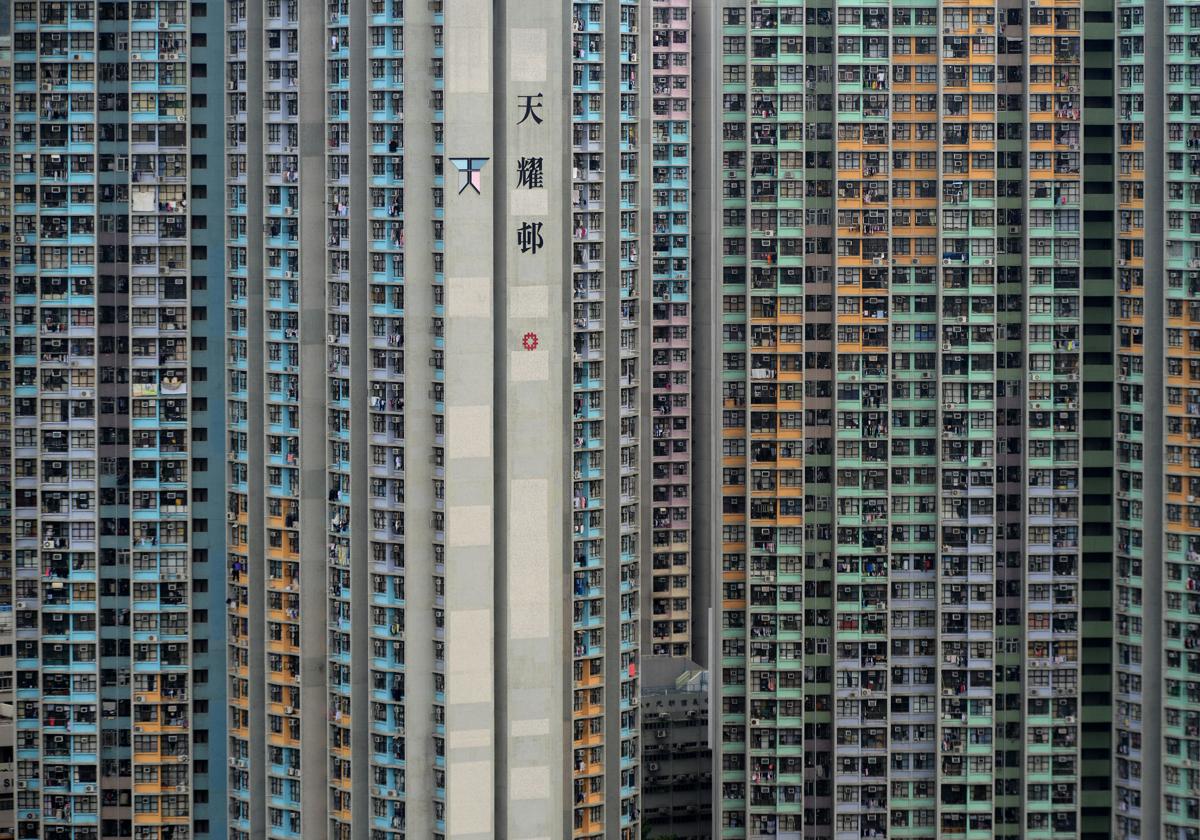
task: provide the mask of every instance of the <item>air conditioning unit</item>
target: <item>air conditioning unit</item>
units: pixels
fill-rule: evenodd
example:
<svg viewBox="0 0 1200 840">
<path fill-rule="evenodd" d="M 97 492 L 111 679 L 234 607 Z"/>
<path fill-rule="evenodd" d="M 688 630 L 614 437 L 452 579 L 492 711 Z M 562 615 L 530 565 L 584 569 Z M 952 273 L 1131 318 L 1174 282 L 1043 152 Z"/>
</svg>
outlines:
<svg viewBox="0 0 1200 840">
<path fill-rule="evenodd" d="M 147 702 L 145 695 L 135 695 L 135 702 L 139 703 L 143 703 Z"/>
<path fill-rule="evenodd" d="M 92 784 L 88 784 L 90 785 L 85 785 L 84 789 L 85 793 L 95 793 L 97 789 L 96 785 Z"/>
<path fill-rule="evenodd" d="M 146 638 L 150 642 L 157 642 L 159 637 L 155 634 L 151 634 Z"/>
<path fill-rule="evenodd" d="M 294 707 L 290 706 L 286 706 L 285 709 L 285 714 L 289 715 L 294 714 L 295 711 Z"/>
<path fill-rule="evenodd" d="M 28 789 L 28 782 L 25 780 L 19 780 L 17 784 L 18 790 L 24 790 Z"/>
<path fill-rule="evenodd" d="M 169 22 L 165 20 L 161 20 L 163 21 L 159 21 L 159 27 L 161 30 L 165 30 L 169 28 Z"/>
<path fill-rule="evenodd" d="M 299 768 L 293 768 L 288 768 L 288 775 L 292 777 L 299 777 L 300 773 Z"/>
</svg>

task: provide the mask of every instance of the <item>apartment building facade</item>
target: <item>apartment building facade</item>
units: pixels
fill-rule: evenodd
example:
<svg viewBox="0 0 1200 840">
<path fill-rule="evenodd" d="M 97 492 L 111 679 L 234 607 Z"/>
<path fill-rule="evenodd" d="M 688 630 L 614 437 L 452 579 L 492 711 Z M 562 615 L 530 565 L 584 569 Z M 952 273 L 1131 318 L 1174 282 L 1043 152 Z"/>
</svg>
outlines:
<svg viewBox="0 0 1200 840">
<path fill-rule="evenodd" d="M 218 68 L 205 49 L 220 44 L 219 15 L 202 2 L 18 2 L 11 3 L 11 50 L 4 78 L 4 399 L 4 609 L 11 623 L 12 680 L 0 690 L 15 722 L 6 769 L 7 836 L 71 838 L 134 837 L 155 840 L 224 836 L 223 803 L 212 809 L 208 793 L 224 789 L 223 744 L 209 744 L 210 715 L 223 710 L 222 577 L 209 573 L 220 557 L 221 527 L 208 528 L 225 487 L 208 433 L 222 384 L 206 377 L 219 344 L 220 310 L 209 299 L 208 275 L 222 263 L 221 241 L 205 232 L 215 206 L 209 198 L 220 146 L 203 129 L 222 101 L 205 74 Z"/>
<path fill-rule="evenodd" d="M 690 660 L 671 657 L 652 657 L 644 660 L 642 703 L 643 719 L 643 819 L 648 837 L 681 840 L 709 840 L 712 836 L 712 754 L 708 741 L 709 732 L 708 705 L 710 694 L 707 672 L 696 668 Z"/>
<path fill-rule="evenodd" d="M 616 837 L 640 836 L 639 654 L 643 646 L 685 656 L 692 648 L 690 301 L 691 16 L 681 0 L 646 3 L 325 3 L 236 0 L 226 4 L 226 160 L 229 671 L 230 837 Z"/>
<path fill-rule="evenodd" d="M 1115 11 L 1116 208 L 1115 415 L 1116 436 L 1115 515 L 1114 783 L 1115 837 L 1161 837 L 1179 840 L 1200 836 L 1200 631 L 1200 508 L 1197 504 L 1200 429 L 1195 418 L 1200 407 L 1200 303 L 1200 251 L 1197 247 L 1200 155 L 1200 11 L 1191 4 L 1120 3 Z"/>
<path fill-rule="evenodd" d="M 693 658 L 711 666 L 714 837 L 1198 837 L 1200 833 L 1200 479 L 1198 469 L 1200 11 L 1192 3 L 1098 0 L 660 0 L 578 3 L 15 0 L 0 114 L 0 464 L 0 664 L 10 646 L 12 682 L 0 675 L 0 837 L 140 838 L 638 837 L 643 829 L 642 653 Z"/>
<path fill-rule="evenodd" d="M 0 33 L 0 294 L 3 298 L 0 308 L 0 454 L 0 837 L 11 840 L 15 832 L 15 748 L 14 645 L 12 529 L 11 507 L 12 453 L 11 412 L 12 408 L 11 251 L 11 196 L 12 88 L 11 41 L 4 26 Z"/>
<path fill-rule="evenodd" d="M 721 323 L 721 532 L 695 538 L 722 544 L 712 656 L 719 836 L 1196 837 L 1200 815 L 1197 692 L 1195 428 L 1195 216 L 1197 10 L 1191 4 L 1127 2 L 915 2 L 719 3 L 709 79 L 722 98 L 719 136 L 697 166 L 721 182 L 714 323 Z"/>
<path fill-rule="evenodd" d="M 1112 8 L 1065 2 L 950 2 L 721 4 L 717 87 L 723 99 L 716 175 L 721 179 L 722 467 L 721 637 L 711 656 L 720 716 L 720 836 L 1099 836 L 1110 831 L 1111 673 L 1111 389 L 1112 244 L 1112 103 L 1111 72 L 1084 73 L 1112 62 Z"/>
</svg>

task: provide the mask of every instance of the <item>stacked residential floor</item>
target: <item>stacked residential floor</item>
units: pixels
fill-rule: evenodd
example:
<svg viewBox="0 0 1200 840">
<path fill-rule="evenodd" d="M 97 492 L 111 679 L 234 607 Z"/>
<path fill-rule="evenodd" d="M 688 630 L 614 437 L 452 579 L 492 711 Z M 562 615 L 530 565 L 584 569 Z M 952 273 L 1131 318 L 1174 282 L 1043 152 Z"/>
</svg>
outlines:
<svg viewBox="0 0 1200 840">
<path fill-rule="evenodd" d="M 1140 389 L 1131 375 L 1128 395 L 1122 386 L 1120 408 L 1133 414 L 1140 408 L 1163 433 L 1165 457 L 1160 465 L 1154 436 L 1142 447 L 1146 481 L 1156 481 L 1166 496 L 1144 499 L 1141 509 L 1162 532 L 1158 550 L 1141 558 L 1163 562 L 1160 580 L 1143 581 L 1161 591 L 1160 616 L 1146 615 L 1160 623 L 1155 633 L 1143 633 L 1141 662 L 1117 660 L 1128 671 L 1161 670 L 1161 683 L 1148 698 L 1161 703 L 1154 728 L 1141 737 L 1144 756 L 1146 735 L 1153 739 L 1151 755 L 1161 755 L 1158 788 L 1145 791 L 1153 806 L 1141 826 L 1141 837 L 1193 840 L 1200 836 L 1200 8 L 1184 2 L 1119 9 L 1120 59 L 1140 44 L 1147 65 L 1162 58 L 1163 67 L 1146 68 L 1146 76 L 1163 86 L 1148 89 L 1144 98 L 1121 91 L 1121 125 L 1137 126 L 1136 117 L 1125 113 L 1125 104 L 1147 104 L 1145 122 L 1155 121 L 1156 137 L 1146 139 L 1143 157 L 1134 138 L 1121 150 L 1121 177 L 1135 179 L 1144 162 L 1154 154 L 1154 166 L 1145 170 L 1146 180 L 1155 179 L 1161 192 L 1143 196 L 1144 208 L 1155 204 L 1151 225 L 1132 200 L 1121 206 L 1121 235 L 1131 240 L 1127 264 L 1133 269 L 1142 257 L 1143 271 L 1120 271 L 1145 288 L 1151 278 L 1158 283 L 1144 292 L 1163 296 L 1163 303 L 1144 313 L 1146 331 L 1156 331 L 1159 344 L 1144 348 L 1154 366 L 1165 356 L 1165 394 L 1156 378 L 1147 378 Z M 1137 745 L 1138 728 L 1121 716 L 1118 732 L 1118 783 L 1137 787 L 1132 748 Z M 1131 647 L 1136 644 L 1137 601 L 1132 580 L 1120 590 L 1119 606 L 1128 618 Z M 1145 224 L 1156 254 L 1139 254 L 1136 241 L 1139 224 Z M 1130 488 L 1128 518 L 1136 525 L 1136 488 Z M 1127 344 L 1123 330 L 1119 352 L 1136 352 L 1136 338 Z M 1127 88 L 1136 92 L 1136 77 Z"/>
<path fill-rule="evenodd" d="M 1123 1 L 1115 9 L 1117 81 L 1116 138 L 1118 155 L 1116 459 L 1116 563 L 1114 587 L 1116 618 L 1114 709 L 1114 805 L 1116 838 L 1200 838 L 1200 443 L 1200 118 L 1200 9 L 1189 3 L 1148 3 Z"/>
<path fill-rule="evenodd" d="M 572 86 L 571 109 L 573 230 L 571 235 L 573 376 L 572 387 L 573 537 L 572 685 L 573 703 L 573 837 L 637 837 L 640 746 L 637 661 L 640 642 L 641 561 L 648 547 L 640 505 L 650 504 L 642 495 L 646 431 L 666 431 L 664 424 L 643 416 L 645 308 L 652 267 L 643 234 L 651 219 L 642 213 L 649 194 L 645 183 L 654 166 L 641 127 L 651 69 L 646 23 L 638 3 L 576 3 L 572 8 Z M 654 468 L 667 467 L 670 458 L 655 457 Z M 671 521 L 663 506 L 651 515 Z"/>
<path fill-rule="evenodd" d="M 0 644 L 7 645 L 7 655 L 0 658 L 0 673 L 9 674 L 15 669 L 13 605 L 14 571 L 12 547 L 12 434 L 11 430 L 12 394 L 12 252 L 11 226 L 0 227 L 0 368 L 4 368 L 0 375 L 0 616 Z M 5 38 L 0 41 L 0 218 L 9 219 L 11 212 L 12 161 L 11 154 L 12 130 L 12 76 L 10 40 Z M 15 795 L 0 795 L 0 839 L 11 840 L 15 834 Z M 0 749 L 15 750 L 15 722 L 11 711 L 0 715 Z M 0 703 L 15 709 L 13 679 L 0 680 Z M 0 773 L 0 789 L 14 791 L 14 767 L 10 762 Z"/>
<path fill-rule="evenodd" d="M 803 651 L 803 393 L 805 112 L 804 11 L 801 6 L 722 4 L 722 122 L 717 164 L 721 178 L 723 239 L 720 284 L 723 352 L 721 363 L 723 509 L 720 604 L 719 664 L 719 742 L 714 744 L 714 763 L 720 761 L 721 834 L 728 837 L 799 836 L 804 806 Z M 822 390 L 814 380 L 812 394 Z"/>
<path fill-rule="evenodd" d="M 465 3 L 335 2 L 319 5 L 253 0 L 226 4 L 229 459 L 230 836 L 372 838 L 497 836 L 636 837 L 640 835 L 638 673 L 643 558 L 648 542 L 651 466 L 677 466 L 681 458 L 653 458 L 649 447 L 650 219 L 652 161 L 642 128 L 650 118 L 650 32 L 636 3 L 554 5 Z M 670 484 L 672 517 L 686 511 L 687 465 Z M 686 526 L 667 532 L 686 576 Z M 686 279 L 686 234 L 676 260 L 660 270 Z M 688 442 L 686 396 L 675 441 Z M 653 200 L 687 206 L 687 190 Z"/>
<path fill-rule="evenodd" d="M 721 5 L 722 321 L 723 472 L 724 502 L 719 677 L 720 832 L 725 837 L 1079 836 L 1083 822 L 1081 731 L 1088 713 L 1104 727 L 1106 694 L 1086 692 L 1081 682 L 1085 548 L 1083 413 L 1083 16 L 1080 2 L 912 2 Z"/>
<path fill-rule="evenodd" d="M 400 3 L 376 3 L 369 10 L 335 2 L 324 7 L 252 2 L 228 4 L 227 140 L 230 426 L 230 794 L 231 836 L 293 837 L 314 832 L 345 839 L 370 811 L 370 827 L 388 837 L 402 836 L 406 825 L 405 648 L 404 252 L 403 11 Z M 429 757 L 422 806 L 430 827 L 440 823 L 441 772 Z M 436 748 L 430 728 L 420 754 Z M 421 720 L 437 721 L 436 708 L 422 711 Z"/>
<path fill-rule="evenodd" d="M 205 4 L 168 1 L 133 4 L 20 2 L 12 3 L 11 118 L 5 96 L 5 132 L 11 131 L 11 186 L 3 195 L 12 228 L 11 266 L 5 262 L 5 305 L 12 305 L 11 410 L 12 503 L 12 587 L 15 633 L 15 703 L 16 835 L 79 838 L 130 836 L 153 839 L 224 836 L 220 814 L 212 821 L 206 804 L 211 770 L 224 774 L 223 750 L 207 743 L 209 701 L 222 682 L 208 683 L 210 655 L 222 656 L 220 627 L 209 627 L 210 597 L 221 598 L 220 575 L 209 585 L 210 511 L 222 488 L 209 470 L 208 397 L 219 394 L 221 380 L 207 380 L 208 260 L 220 263 L 220 249 L 206 231 L 207 192 L 194 184 L 208 176 L 209 141 L 189 121 L 209 118 L 205 48 L 210 21 Z"/>
<path fill-rule="evenodd" d="M 648 652 L 683 657 L 691 655 L 692 607 L 691 487 L 692 483 L 691 366 L 691 183 L 692 11 L 688 0 L 665 0 L 654 4 L 651 53 L 652 167 L 652 296 L 651 311 L 652 419 L 652 477 L 650 599 Z"/>
</svg>

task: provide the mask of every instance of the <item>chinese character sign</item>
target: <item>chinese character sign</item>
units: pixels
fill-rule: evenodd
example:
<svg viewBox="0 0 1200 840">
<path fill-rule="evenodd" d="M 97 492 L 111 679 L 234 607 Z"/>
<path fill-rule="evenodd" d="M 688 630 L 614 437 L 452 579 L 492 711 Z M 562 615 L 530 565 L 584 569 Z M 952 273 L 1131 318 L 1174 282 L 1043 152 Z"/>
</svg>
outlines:
<svg viewBox="0 0 1200 840">
<path fill-rule="evenodd" d="M 536 254 L 539 249 L 543 247 L 544 243 L 542 232 L 543 222 L 522 222 L 517 232 L 517 243 L 521 253 Z"/>
<path fill-rule="evenodd" d="M 543 157 L 520 157 L 517 163 L 517 182 L 516 187 L 519 189 L 523 187 L 529 189 L 544 188 L 543 171 Z"/>
</svg>

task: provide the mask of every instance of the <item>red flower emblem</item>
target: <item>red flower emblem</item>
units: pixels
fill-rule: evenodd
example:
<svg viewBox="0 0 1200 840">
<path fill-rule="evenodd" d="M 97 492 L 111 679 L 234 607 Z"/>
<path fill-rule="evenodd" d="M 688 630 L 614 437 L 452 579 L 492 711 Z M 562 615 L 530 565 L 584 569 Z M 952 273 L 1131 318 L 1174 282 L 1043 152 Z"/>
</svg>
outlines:
<svg viewBox="0 0 1200 840">
<path fill-rule="evenodd" d="M 522 344 L 523 348 L 527 351 L 532 351 L 537 348 L 539 341 L 537 334 L 533 332 L 528 332 L 523 335 Z"/>
</svg>

